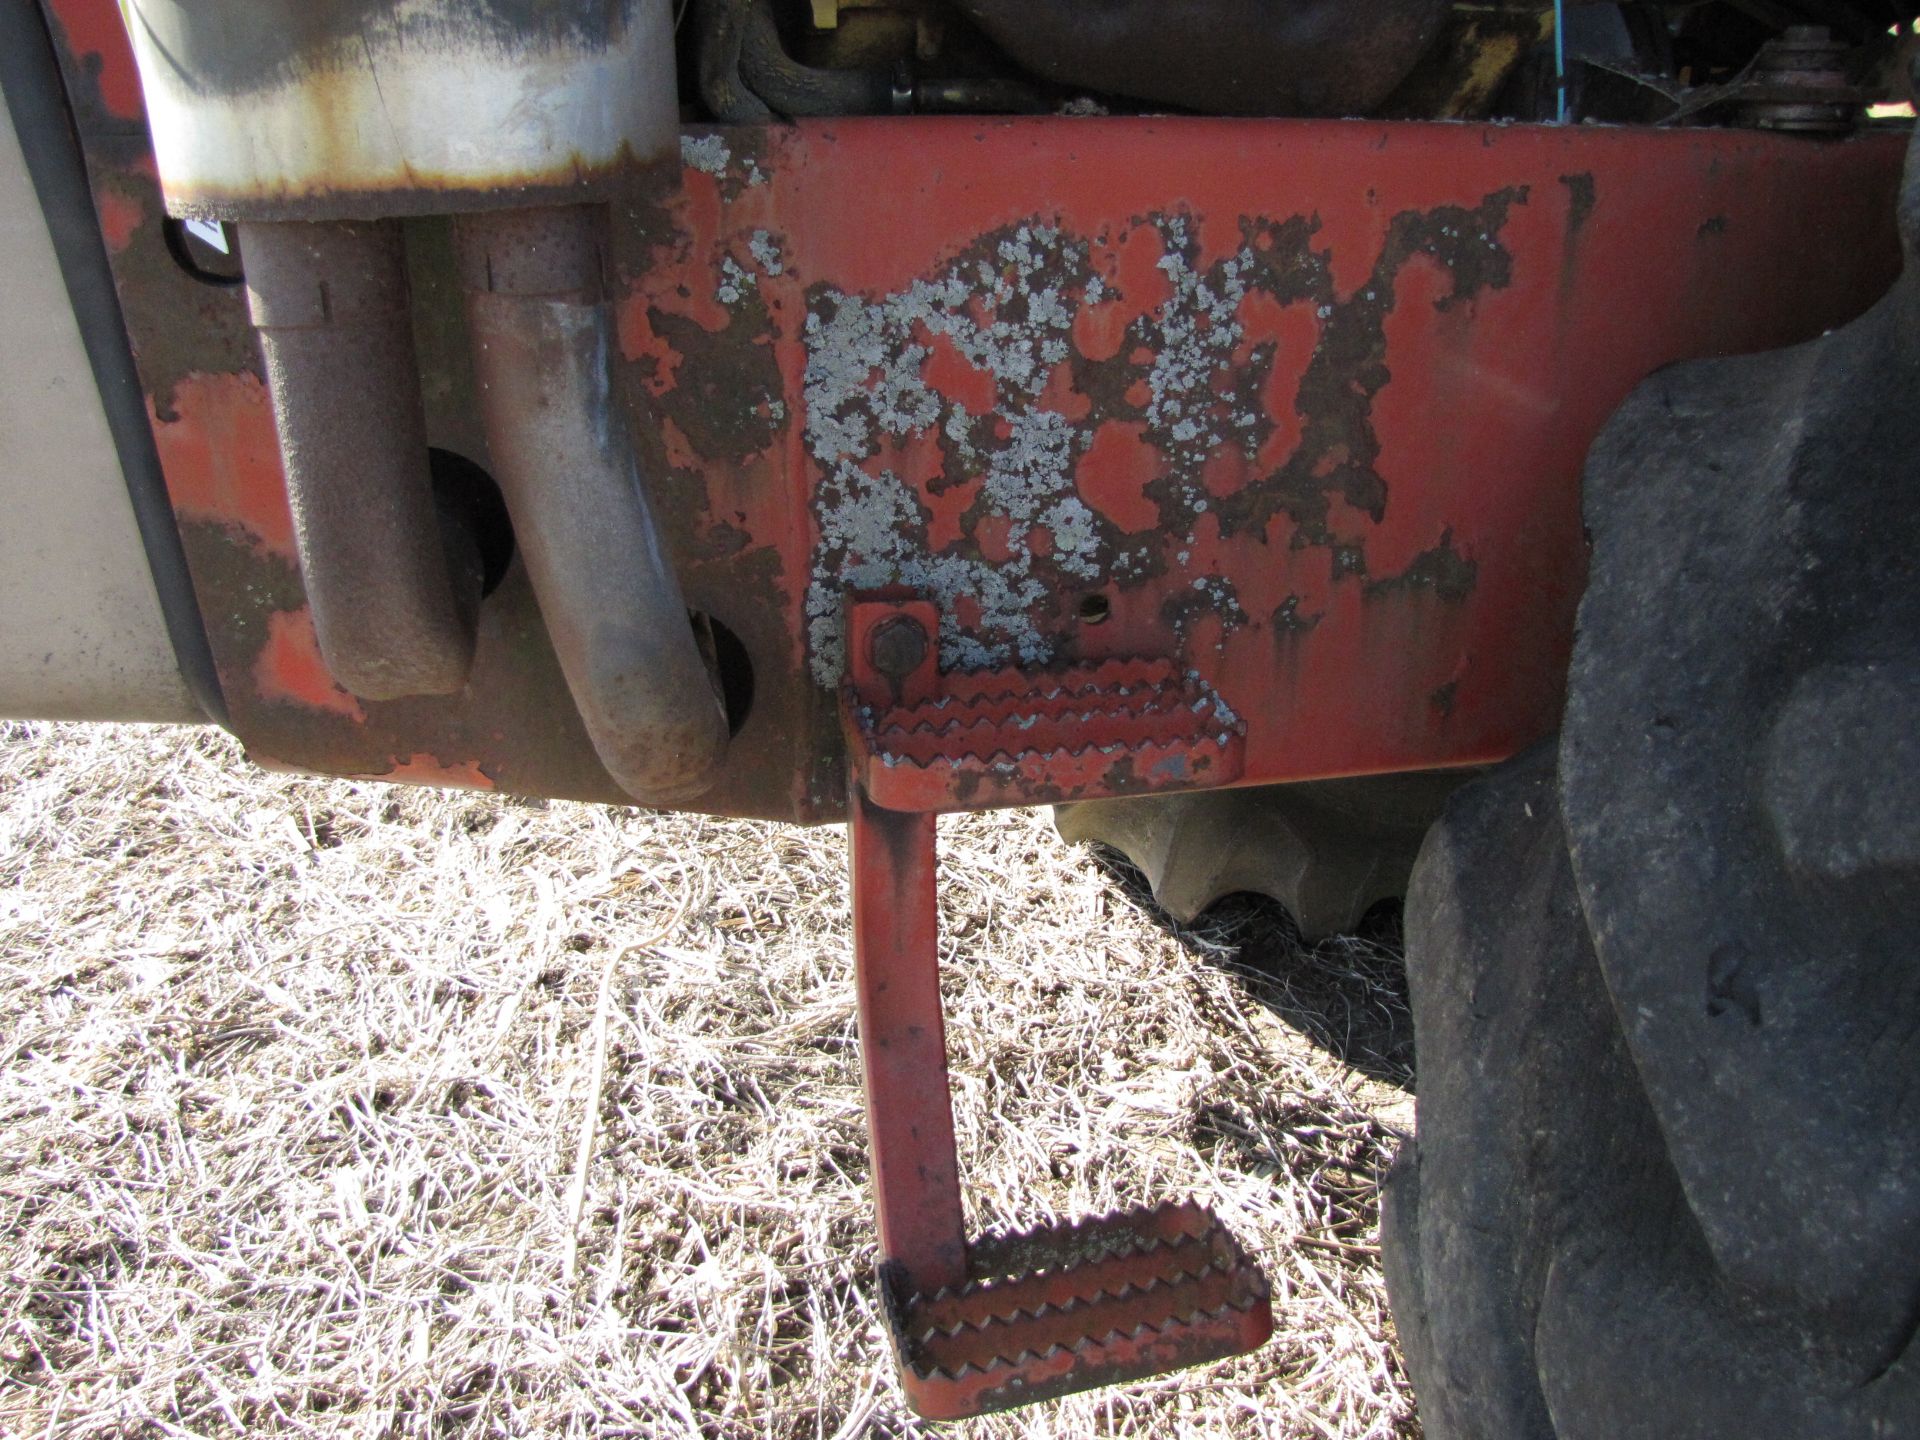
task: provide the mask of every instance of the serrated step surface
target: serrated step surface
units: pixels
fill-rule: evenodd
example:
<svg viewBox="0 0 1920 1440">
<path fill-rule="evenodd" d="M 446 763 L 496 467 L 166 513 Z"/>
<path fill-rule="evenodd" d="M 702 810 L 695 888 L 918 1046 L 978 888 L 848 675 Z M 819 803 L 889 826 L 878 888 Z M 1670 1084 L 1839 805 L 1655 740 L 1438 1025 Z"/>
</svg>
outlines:
<svg viewBox="0 0 1920 1440">
<path fill-rule="evenodd" d="M 1257 1348 L 1272 1331 L 1266 1280 L 1225 1229 L 1197 1206 L 1172 1206 L 1123 1214 L 983 1242 L 969 1282 L 931 1295 L 913 1295 L 898 1304 L 892 1317 L 903 1380 L 913 1408 L 928 1418 L 952 1419 L 1204 1363 Z"/>
<path fill-rule="evenodd" d="M 988 700 L 1010 695 L 1098 689 L 1122 692 L 1138 687 L 1179 683 L 1184 677 L 1172 662 L 1163 658 L 1121 658 L 1039 674 L 1013 669 L 947 673 L 941 677 L 944 696 L 961 703 Z"/>
<path fill-rule="evenodd" d="M 975 702 L 938 701 L 909 709 L 886 711 L 874 734 L 877 746 L 890 753 L 903 753 L 900 742 L 926 736 L 951 737 L 994 727 L 1019 727 L 1028 729 L 1031 748 L 1045 748 L 1031 742 L 1031 728 L 1038 721 L 1117 719 L 1183 712 L 1187 707 L 1184 688 L 1166 685 L 1119 692 L 1088 689 L 1030 696 L 1003 696 Z M 968 749 L 968 741 L 956 748 Z"/>
<path fill-rule="evenodd" d="M 877 804 L 897 810 L 931 811 L 1143 794 L 1231 782 L 1243 763 L 1244 725 L 1205 681 L 1165 660 L 1122 659 L 1052 671 L 997 671 L 942 674 L 936 694 L 911 705 L 876 706 L 849 695 L 846 712 L 849 743 L 864 787 Z"/>
</svg>

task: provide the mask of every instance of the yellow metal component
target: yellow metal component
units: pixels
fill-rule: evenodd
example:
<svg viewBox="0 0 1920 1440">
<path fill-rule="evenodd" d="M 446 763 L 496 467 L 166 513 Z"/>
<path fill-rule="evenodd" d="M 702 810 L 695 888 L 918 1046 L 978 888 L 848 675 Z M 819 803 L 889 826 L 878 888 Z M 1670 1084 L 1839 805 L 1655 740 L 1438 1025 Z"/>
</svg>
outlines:
<svg viewBox="0 0 1920 1440">
<path fill-rule="evenodd" d="M 1490 3 L 1473 3 L 1455 3 L 1440 36 L 1425 61 L 1386 104 L 1386 113 L 1394 118 L 1465 119 L 1487 115 L 1496 96 L 1531 49 L 1553 39 L 1554 11 L 1540 8 L 1538 0 L 1494 0 Z"/>
<path fill-rule="evenodd" d="M 1465 73 L 1441 113 L 1441 118 L 1458 118 L 1484 114 L 1494 95 L 1523 56 L 1526 47 L 1520 35 L 1496 30 L 1486 34 L 1473 25 L 1468 32 L 1471 57 Z"/>
<path fill-rule="evenodd" d="M 814 27 L 821 29 L 837 29 L 840 0 L 811 0 L 812 16 Z"/>
</svg>

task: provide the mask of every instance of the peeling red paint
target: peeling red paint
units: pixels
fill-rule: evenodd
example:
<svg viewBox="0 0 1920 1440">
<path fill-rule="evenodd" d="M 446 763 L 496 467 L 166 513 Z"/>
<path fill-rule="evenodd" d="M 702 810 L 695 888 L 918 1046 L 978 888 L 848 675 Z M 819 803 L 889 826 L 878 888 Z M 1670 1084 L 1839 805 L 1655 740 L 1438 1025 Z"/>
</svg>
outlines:
<svg viewBox="0 0 1920 1440">
<path fill-rule="evenodd" d="M 691 604 L 735 631 L 751 656 L 756 701 L 711 804 L 722 812 L 833 819 L 845 790 L 844 755 L 816 661 L 834 620 L 808 601 L 817 575 L 831 599 L 872 548 L 907 581 L 973 586 L 941 609 L 942 639 L 1017 608 L 1027 651 L 1073 661 L 1156 655 L 1196 670 L 1247 721 L 1245 783 L 1497 760 L 1554 724 L 1581 565 L 1579 456 L 1616 402 L 1649 370 L 1676 358 L 1783 343 L 1851 318 L 1892 274 L 1896 138 L 1821 145 L 1740 132 L 1141 119 L 844 121 L 722 131 L 676 195 L 615 209 L 623 392 L 645 401 L 646 471 Z M 325 676 L 304 613 L 271 411 L 245 336 L 244 297 L 199 287 L 182 303 L 150 202 L 144 218 L 104 213 L 151 415 L 218 663 L 236 690 L 235 729 L 260 752 L 337 773 L 498 778 L 502 788 L 605 797 L 525 585 L 511 575 L 482 613 L 484 685 L 458 697 L 362 707 Z M 1023 378 L 927 325 L 835 393 L 876 395 L 889 358 L 921 391 L 830 466 L 819 458 L 811 321 L 845 305 L 878 307 L 946 283 L 962 257 L 1004 280 L 1021 266 L 995 254 L 1026 228 L 1056 238 L 1031 292 L 990 301 L 988 280 L 944 317 L 1028 316 L 1035 300 L 1064 308 L 1057 341 Z M 1405 574 L 1445 536 L 1476 571 L 1472 593 L 1448 600 L 1434 584 L 1366 585 Z M 95 175 L 126 190 L 148 162 L 118 129 L 82 132 Z M 1569 259 L 1564 173 L 1592 174 L 1594 203 Z M 1499 232 L 1450 249 L 1432 217 L 1451 207 Z M 1459 270 L 1496 250 L 1512 265 L 1453 303 Z M 874 485 L 862 512 L 830 514 L 831 495 Z M 892 198 L 887 225 L 851 225 L 877 192 Z M 1099 624 L 1080 623 L 1079 601 L 1096 590 L 1109 604 Z M 1251 248 L 1237 300 L 1219 267 Z M 105 0 L 59 0 L 59 12 L 112 16 Z M 1365 298 L 1376 271 L 1391 276 L 1392 305 Z M 1180 344 L 1225 325 L 1238 332 L 1219 346 Z M 1363 391 L 1371 412 L 1327 415 Z M 1185 409 L 1156 416 L 1172 386 Z"/>
<path fill-rule="evenodd" d="M 699 456 L 675 421 L 669 417 L 662 417 L 659 423 L 662 443 L 668 463 L 677 470 L 690 470 L 699 466 Z"/>
<path fill-rule="evenodd" d="M 267 617 L 267 639 L 255 662 L 253 677 L 261 697 L 302 705 L 360 721 L 367 717 L 358 700 L 335 682 L 321 655 L 309 608 L 276 612 Z"/>
<path fill-rule="evenodd" d="M 929 356 L 923 368 L 923 377 L 929 386 L 971 410 L 975 414 L 988 414 L 994 409 L 997 397 L 997 383 L 990 373 L 977 367 L 960 354 L 950 338 L 944 335 L 928 335 Z"/>
<path fill-rule="evenodd" d="M 95 78 L 101 102 L 113 117 L 136 121 L 144 116 L 143 96 L 130 46 L 116 6 L 99 0 L 45 0 L 58 32 L 57 39 L 71 57 Z"/>
<path fill-rule="evenodd" d="M 1163 462 L 1157 450 L 1143 438 L 1144 424 L 1137 421 L 1109 420 L 1098 426 L 1078 462 L 1075 479 L 1079 496 L 1093 509 L 1107 516 L 1125 532 L 1146 531 L 1158 521 L 1158 510 L 1146 494 L 1145 486 L 1162 472 Z"/>
<path fill-rule="evenodd" d="M 295 538 L 269 396 L 263 384 L 253 375 L 189 375 L 173 388 L 170 417 L 162 419 L 150 398 L 149 414 L 173 506 L 184 519 L 218 522 L 241 529 L 252 544 L 293 564 L 296 558 Z"/>
<path fill-rule="evenodd" d="M 1135 227 L 1127 231 L 1114 253 L 1110 272 L 1112 285 L 1118 290 L 1117 303 L 1111 307 L 1111 321 L 1125 326 L 1164 307 L 1172 295 L 1172 287 L 1160 264 L 1165 259 L 1165 246 L 1158 233 L 1149 227 Z"/>
<path fill-rule="evenodd" d="M 111 253 L 117 254 L 125 250 L 147 217 L 146 209 L 141 199 L 115 187 L 103 186 L 95 190 L 95 202 L 103 236 Z"/>
<path fill-rule="evenodd" d="M 1012 522 L 1004 516 L 990 515 L 979 521 L 974 529 L 973 538 L 978 547 L 981 558 L 991 563 L 1004 564 L 1012 557 Z"/>
<path fill-rule="evenodd" d="M 488 791 L 496 789 L 495 782 L 473 762 L 446 762 L 430 754 L 421 753 L 403 757 L 395 757 L 393 768 L 388 771 L 356 778 L 425 785 L 436 787 Z"/>
</svg>

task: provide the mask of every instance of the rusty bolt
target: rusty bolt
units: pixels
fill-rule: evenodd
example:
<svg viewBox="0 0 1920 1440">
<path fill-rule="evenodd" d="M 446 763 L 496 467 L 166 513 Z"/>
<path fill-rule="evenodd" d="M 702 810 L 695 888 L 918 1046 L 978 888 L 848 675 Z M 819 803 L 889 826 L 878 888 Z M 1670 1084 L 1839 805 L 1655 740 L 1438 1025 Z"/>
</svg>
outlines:
<svg viewBox="0 0 1920 1440">
<path fill-rule="evenodd" d="M 902 680 L 913 673 L 924 661 L 928 652 L 929 638 L 922 624 L 909 616 L 897 615 L 878 624 L 869 634 L 867 643 L 868 659 L 876 671 L 893 680 Z"/>
</svg>

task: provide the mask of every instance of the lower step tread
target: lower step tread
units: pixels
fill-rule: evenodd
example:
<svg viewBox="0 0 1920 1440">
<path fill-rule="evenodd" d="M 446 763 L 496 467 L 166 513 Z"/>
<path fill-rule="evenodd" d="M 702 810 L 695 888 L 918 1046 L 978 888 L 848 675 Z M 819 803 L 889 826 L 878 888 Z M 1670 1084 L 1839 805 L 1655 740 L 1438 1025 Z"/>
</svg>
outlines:
<svg viewBox="0 0 1920 1440">
<path fill-rule="evenodd" d="M 928 1295 L 892 1293 L 889 1308 L 904 1387 L 915 1411 L 930 1419 L 954 1419 L 1205 1363 L 1252 1350 L 1266 1341 L 1273 1327 L 1266 1279 L 1225 1228 L 1197 1206 L 1171 1206 L 1129 1212 L 984 1242 L 966 1283 Z"/>
</svg>

